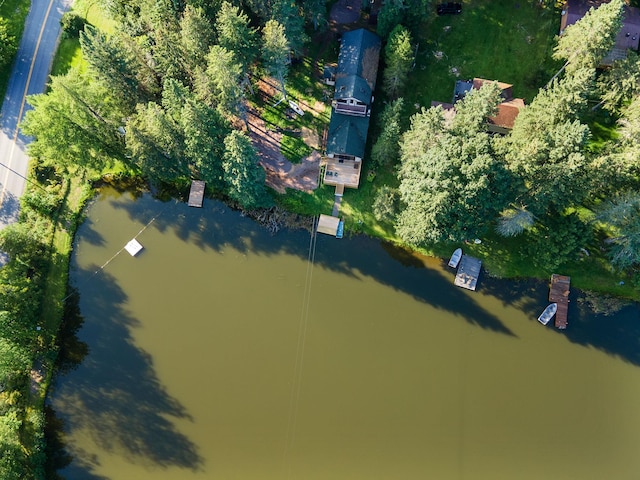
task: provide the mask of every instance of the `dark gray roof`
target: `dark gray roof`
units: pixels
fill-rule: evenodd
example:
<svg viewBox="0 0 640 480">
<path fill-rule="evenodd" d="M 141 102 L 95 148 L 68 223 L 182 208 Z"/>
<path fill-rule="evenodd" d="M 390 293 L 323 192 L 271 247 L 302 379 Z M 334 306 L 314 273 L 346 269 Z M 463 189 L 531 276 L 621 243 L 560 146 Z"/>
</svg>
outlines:
<svg viewBox="0 0 640 480">
<path fill-rule="evenodd" d="M 368 84 L 363 78 L 355 75 L 351 75 L 345 77 L 337 78 L 335 86 L 335 99 L 343 99 L 354 98 L 368 105 L 371 101 L 372 91 Z"/>
<path fill-rule="evenodd" d="M 354 75 L 361 77 L 365 80 L 371 91 L 375 90 L 376 79 L 381 45 L 381 39 L 375 34 L 365 29 L 359 29 L 345 32 L 342 36 L 338 60 L 337 75 L 337 79 Z"/>
<path fill-rule="evenodd" d="M 327 154 L 337 154 L 350 155 L 362 158 L 364 157 L 369 121 L 369 117 L 363 116 L 364 117 L 339 114 L 334 111 L 331 116 L 328 133 L 326 150 Z"/>
</svg>

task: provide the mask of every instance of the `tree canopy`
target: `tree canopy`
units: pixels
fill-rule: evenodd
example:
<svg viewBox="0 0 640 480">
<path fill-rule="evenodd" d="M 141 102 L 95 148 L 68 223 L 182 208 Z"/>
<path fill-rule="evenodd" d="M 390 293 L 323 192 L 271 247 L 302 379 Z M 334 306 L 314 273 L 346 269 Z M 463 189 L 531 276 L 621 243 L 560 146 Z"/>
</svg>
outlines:
<svg viewBox="0 0 640 480">
<path fill-rule="evenodd" d="M 603 3 L 597 8 L 592 8 L 576 23 L 567 27 L 559 38 L 553 54 L 554 58 L 566 60 L 567 73 L 570 73 L 580 69 L 597 67 L 605 56 L 615 44 L 616 37 L 621 27 L 623 0 L 612 0 L 609 2 Z"/>
<path fill-rule="evenodd" d="M 505 206 L 510 192 L 510 175 L 503 163 L 496 158 L 492 139 L 486 131 L 485 120 L 497 103 L 499 90 L 494 84 L 489 84 L 469 94 L 460 102 L 453 121 L 450 125 L 446 125 L 441 107 L 435 107 L 412 116 L 411 128 L 403 135 L 401 142 L 401 163 L 399 171 L 400 184 L 399 191 L 404 208 L 397 217 L 397 233 L 407 242 L 417 245 L 446 241 L 459 241 L 478 237 L 489 228 L 490 223 Z"/>
</svg>

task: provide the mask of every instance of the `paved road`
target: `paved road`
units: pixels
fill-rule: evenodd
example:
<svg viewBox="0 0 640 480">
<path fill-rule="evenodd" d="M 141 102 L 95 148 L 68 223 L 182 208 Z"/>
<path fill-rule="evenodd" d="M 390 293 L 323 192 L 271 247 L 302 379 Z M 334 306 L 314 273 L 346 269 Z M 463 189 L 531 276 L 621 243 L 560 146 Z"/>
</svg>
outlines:
<svg viewBox="0 0 640 480">
<path fill-rule="evenodd" d="M 31 8 L 26 21 L 25 27 L 0 114 L 0 230 L 17 219 L 19 207 L 19 199 L 25 188 L 28 159 L 25 152 L 29 140 L 19 133 L 19 123 L 27 109 L 26 96 L 44 91 L 60 33 L 60 20 L 62 15 L 69 7 L 73 0 L 31 0 Z"/>
</svg>

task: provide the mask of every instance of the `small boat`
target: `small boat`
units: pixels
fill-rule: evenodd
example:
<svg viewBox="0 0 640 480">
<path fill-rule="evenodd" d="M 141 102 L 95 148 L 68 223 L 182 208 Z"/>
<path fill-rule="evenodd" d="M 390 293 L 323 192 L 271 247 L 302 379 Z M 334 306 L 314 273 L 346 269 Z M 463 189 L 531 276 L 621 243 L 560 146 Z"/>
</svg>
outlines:
<svg viewBox="0 0 640 480">
<path fill-rule="evenodd" d="M 538 318 L 538 321 L 544 325 L 548 325 L 547 324 L 553 317 L 556 313 L 557 309 L 557 303 L 550 303 L 545 309 Z"/>
<path fill-rule="evenodd" d="M 457 267 L 459 263 L 463 253 L 461 248 L 457 248 L 453 253 L 448 263 L 449 268 L 450 267 L 455 268 Z"/>
</svg>

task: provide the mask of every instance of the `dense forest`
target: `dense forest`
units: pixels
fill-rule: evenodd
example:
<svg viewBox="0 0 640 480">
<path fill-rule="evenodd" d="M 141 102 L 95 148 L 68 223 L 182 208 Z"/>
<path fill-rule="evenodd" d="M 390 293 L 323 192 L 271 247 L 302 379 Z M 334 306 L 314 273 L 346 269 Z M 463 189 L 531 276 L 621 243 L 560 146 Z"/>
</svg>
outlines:
<svg viewBox="0 0 640 480">
<path fill-rule="evenodd" d="M 210 192 L 246 209 L 260 209 L 282 202 L 281 195 L 265 186 L 265 173 L 249 135 L 248 114 L 254 110 L 257 79 L 271 77 L 280 97 L 286 99 L 291 64 L 303 54 L 315 32 L 327 28 L 327 4 L 321 0 L 248 0 L 243 3 L 225 1 L 109 0 L 104 7 L 117 27 L 107 34 L 73 13 L 66 15 L 63 24 L 66 35 L 78 35 L 86 66 L 52 77 L 48 93 L 29 98 L 32 106 L 21 128 L 34 139 L 29 148 L 34 183 L 22 200 L 21 222 L 0 232 L 0 248 L 9 254 L 10 261 L 0 272 L 0 478 L 42 478 L 45 461 L 42 412 L 30 409 L 30 374 L 35 360 L 55 358 L 57 331 L 42 330 L 43 302 L 54 248 L 46 240 L 61 223 L 71 230 L 78 219 L 63 209 L 72 178 L 84 178 L 87 171 L 106 173 L 116 171 L 160 185 L 183 188 L 194 178 L 205 179 Z M 410 112 L 405 98 L 415 59 L 415 40 L 431 5 L 423 0 L 386 0 L 379 14 L 377 30 L 385 42 L 380 85 L 385 102 L 376 104 L 376 130 L 366 163 L 369 169 L 388 173 L 375 178 L 375 201 L 368 206 L 381 224 L 392 225 L 399 240 L 413 247 L 465 241 L 493 234 L 508 241 L 516 237 L 518 253 L 540 267 L 553 268 L 595 246 L 614 270 L 623 271 L 640 285 L 640 204 L 638 160 L 640 156 L 640 59 L 634 51 L 605 70 L 598 66 L 612 47 L 621 25 L 622 0 L 614 0 L 589 14 L 559 37 L 553 54 L 560 68 L 521 111 L 510 134 L 490 134 L 485 120 L 495 114 L 501 98 L 497 83 L 490 82 L 466 95 L 455 107 L 455 115 L 449 115 L 439 106 Z M 614 119 L 615 129 L 606 139 L 595 143 L 591 120 L 599 114 Z"/>
</svg>

